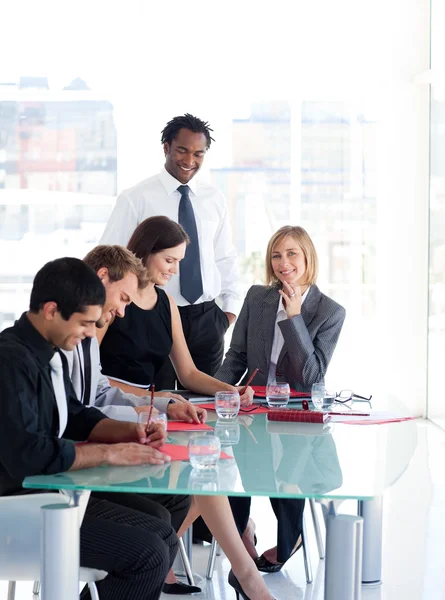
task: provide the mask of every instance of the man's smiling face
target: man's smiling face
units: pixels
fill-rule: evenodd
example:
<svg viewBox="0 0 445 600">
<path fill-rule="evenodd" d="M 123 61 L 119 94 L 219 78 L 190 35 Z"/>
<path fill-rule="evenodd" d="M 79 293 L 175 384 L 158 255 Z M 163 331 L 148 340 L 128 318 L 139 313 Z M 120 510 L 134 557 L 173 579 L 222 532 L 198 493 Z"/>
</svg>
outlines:
<svg viewBox="0 0 445 600">
<path fill-rule="evenodd" d="M 182 128 L 170 144 L 164 142 L 164 150 L 166 159 L 165 168 L 172 176 L 183 184 L 187 184 L 196 174 L 202 165 L 207 148 L 207 143 L 206 136 L 202 133 L 194 133 L 188 129 Z"/>
</svg>

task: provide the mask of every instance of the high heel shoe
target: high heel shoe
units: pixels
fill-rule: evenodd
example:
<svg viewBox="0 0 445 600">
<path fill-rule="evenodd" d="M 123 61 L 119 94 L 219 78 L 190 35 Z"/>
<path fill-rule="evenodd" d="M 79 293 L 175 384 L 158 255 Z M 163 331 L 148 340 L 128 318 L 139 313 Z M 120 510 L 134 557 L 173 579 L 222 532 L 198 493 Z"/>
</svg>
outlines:
<svg viewBox="0 0 445 600">
<path fill-rule="evenodd" d="M 231 587 L 233 587 L 236 593 L 237 600 L 239 600 L 239 596 L 241 595 L 242 599 L 245 600 L 250 600 L 246 594 L 244 592 L 238 580 L 234 574 L 232 570 L 230 570 L 228 577 L 228 582 Z"/>
<path fill-rule="evenodd" d="M 256 559 L 254 561 L 259 571 L 267 573 L 275 573 L 280 571 L 284 565 L 299 549 L 303 544 L 303 540 L 301 535 L 300 539 L 295 549 L 284 563 L 272 563 L 262 555 Z"/>
<path fill-rule="evenodd" d="M 240 595 L 243 600 L 250 600 L 248 596 L 245 593 L 238 580 L 234 574 L 232 570 L 230 570 L 228 578 L 228 582 L 234 589 L 236 593 L 236 596 L 237 600 L 239 600 Z"/>
</svg>

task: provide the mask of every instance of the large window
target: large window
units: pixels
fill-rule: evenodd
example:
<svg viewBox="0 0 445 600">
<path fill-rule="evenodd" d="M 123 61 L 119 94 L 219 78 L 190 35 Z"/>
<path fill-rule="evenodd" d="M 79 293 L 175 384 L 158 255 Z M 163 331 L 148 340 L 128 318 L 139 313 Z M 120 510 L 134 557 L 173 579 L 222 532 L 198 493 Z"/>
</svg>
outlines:
<svg viewBox="0 0 445 600">
<path fill-rule="evenodd" d="M 211 122 L 215 139 L 201 174 L 226 194 L 245 286 L 262 280 L 264 250 L 270 234 L 285 223 L 302 224 L 313 237 L 320 257 L 320 288 L 347 308 L 347 320 L 327 378 L 335 388 L 354 387 L 358 392 L 400 396 L 419 414 L 425 400 L 425 364 L 409 350 L 410 335 L 426 347 L 426 332 L 421 330 L 426 311 L 415 283 L 426 277 L 426 240 L 418 237 L 418 227 L 426 227 L 427 193 L 427 93 L 412 84 L 412 76 L 428 67 L 428 2 L 329 0 L 301 3 L 283 1 L 273 4 L 229 2 L 219 6 L 197 1 L 191 15 L 180 2 L 163 3 L 127 2 L 118 9 L 102 2 L 79 2 L 73 3 L 69 29 L 58 2 L 48 2 L 52 19 L 42 19 L 41 7 L 29 1 L 25 10 L 9 6 L 7 22 L 18 25 L 2 29 L 0 49 L 7 58 L 0 71 L 0 241 L 2 259 L 0 263 L 0 328 L 10 323 L 25 307 L 33 274 L 48 259 L 66 254 L 81 256 L 99 239 L 117 193 L 161 169 L 163 158 L 159 131 L 172 116 L 189 111 Z M 421 317 L 407 332 L 406 320 L 416 311 Z M 415 369 L 417 383 L 413 386 L 406 375 Z M 17 46 L 17 27 L 26 44 Z M 413 251 L 417 257 L 414 265 L 405 258 Z M 400 300 L 402 287 L 410 292 Z"/>
<path fill-rule="evenodd" d="M 445 428 L 445 406 L 442 387 L 442 365 L 445 354 L 445 162 L 445 48 L 442 29 L 445 12 L 443 3 L 433 0 L 432 5 L 432 50 L 431 63 L 433 78 L 431 89 L 431 155 L 430 178 L 430 245 L 429 294 L 428 395 L 428 416 Z"/>
</svg>

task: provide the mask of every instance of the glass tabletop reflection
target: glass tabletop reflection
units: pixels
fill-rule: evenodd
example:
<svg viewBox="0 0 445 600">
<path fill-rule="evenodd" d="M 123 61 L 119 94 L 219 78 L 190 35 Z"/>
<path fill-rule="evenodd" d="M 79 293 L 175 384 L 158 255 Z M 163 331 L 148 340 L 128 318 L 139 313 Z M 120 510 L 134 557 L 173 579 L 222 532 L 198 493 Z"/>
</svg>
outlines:
<svg viewBox="0 0 445 600">
<path fill-rule="evenodd" d="M 216 415 L 210 412 L 208 421 L 221 441 L 222 450 L 232 458 L 220 460 L 217 469 L 192 470 L 189 461 L 174 461 L 167 465 L 155 466 L 111 467 L 106 466 L 52 475 L 36 476 L 25 478 L 24 488 L 108 491 L 115 492 L 258 496 L 329 499 L 370 499 L 380 495 L 403 474 L 411 459 L 417 445 L 417 420 L 381 425 L 312 424 L 269 422 L 264 414 L 243 414 L 233 421 L 216 421 Z M 187 446 L 190 434 L 174 433 L 168 435 L 168 442 Z"/>
</svg>

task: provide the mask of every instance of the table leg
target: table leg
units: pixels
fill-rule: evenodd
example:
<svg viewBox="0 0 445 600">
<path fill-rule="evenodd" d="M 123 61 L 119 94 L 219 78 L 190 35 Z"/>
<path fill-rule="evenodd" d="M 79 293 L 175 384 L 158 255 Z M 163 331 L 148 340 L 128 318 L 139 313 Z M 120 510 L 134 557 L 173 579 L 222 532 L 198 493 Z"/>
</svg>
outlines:
<svg viewBox="0 0 445 600">
<path fill-rule="evenodd" d="M 66 600 L 78 600 L 79 594 L 80 543 L 79 508 L 65 503 L 63 504 L 55 504 L 42 506 L 41 511 L 42 518 L 41 541 L 41 600 L 47 600 L 61 599 Z"/>
<path fill-rule="evenodd" d="M 363 527 L 363 520 L 360 516 L 342 515 L 335 514 L 334 505 L 331 501 L 326 521 L 325 583 L 324 600 L 360 600 L 361 594 L 362 549 Z"/>
<path fill-rule="evenodd" d="M 41 600 L 53 600 L 58 597 L 64 600 L 78 600 L 79 592 L 80 544 L 80 528 L 90 493 L 90 491 L 67 491 L 63 494 L 70 496 L 70 503 L 48 505 L 41 507 L 41 576 L 40 580 L 41 586 Z"/>
<path fill-rule="evenodd" d="M 376 586 L 381 585 L 382 545 L 382 518 L 383 506 L 382 497 L 376 497 L 371 500 L 359 501 L 358 506 L 358 514 L 364 519 L 363 538 L 363 554 L 362 581 L 363 585 L 372 586 Z"/>
</svg>

